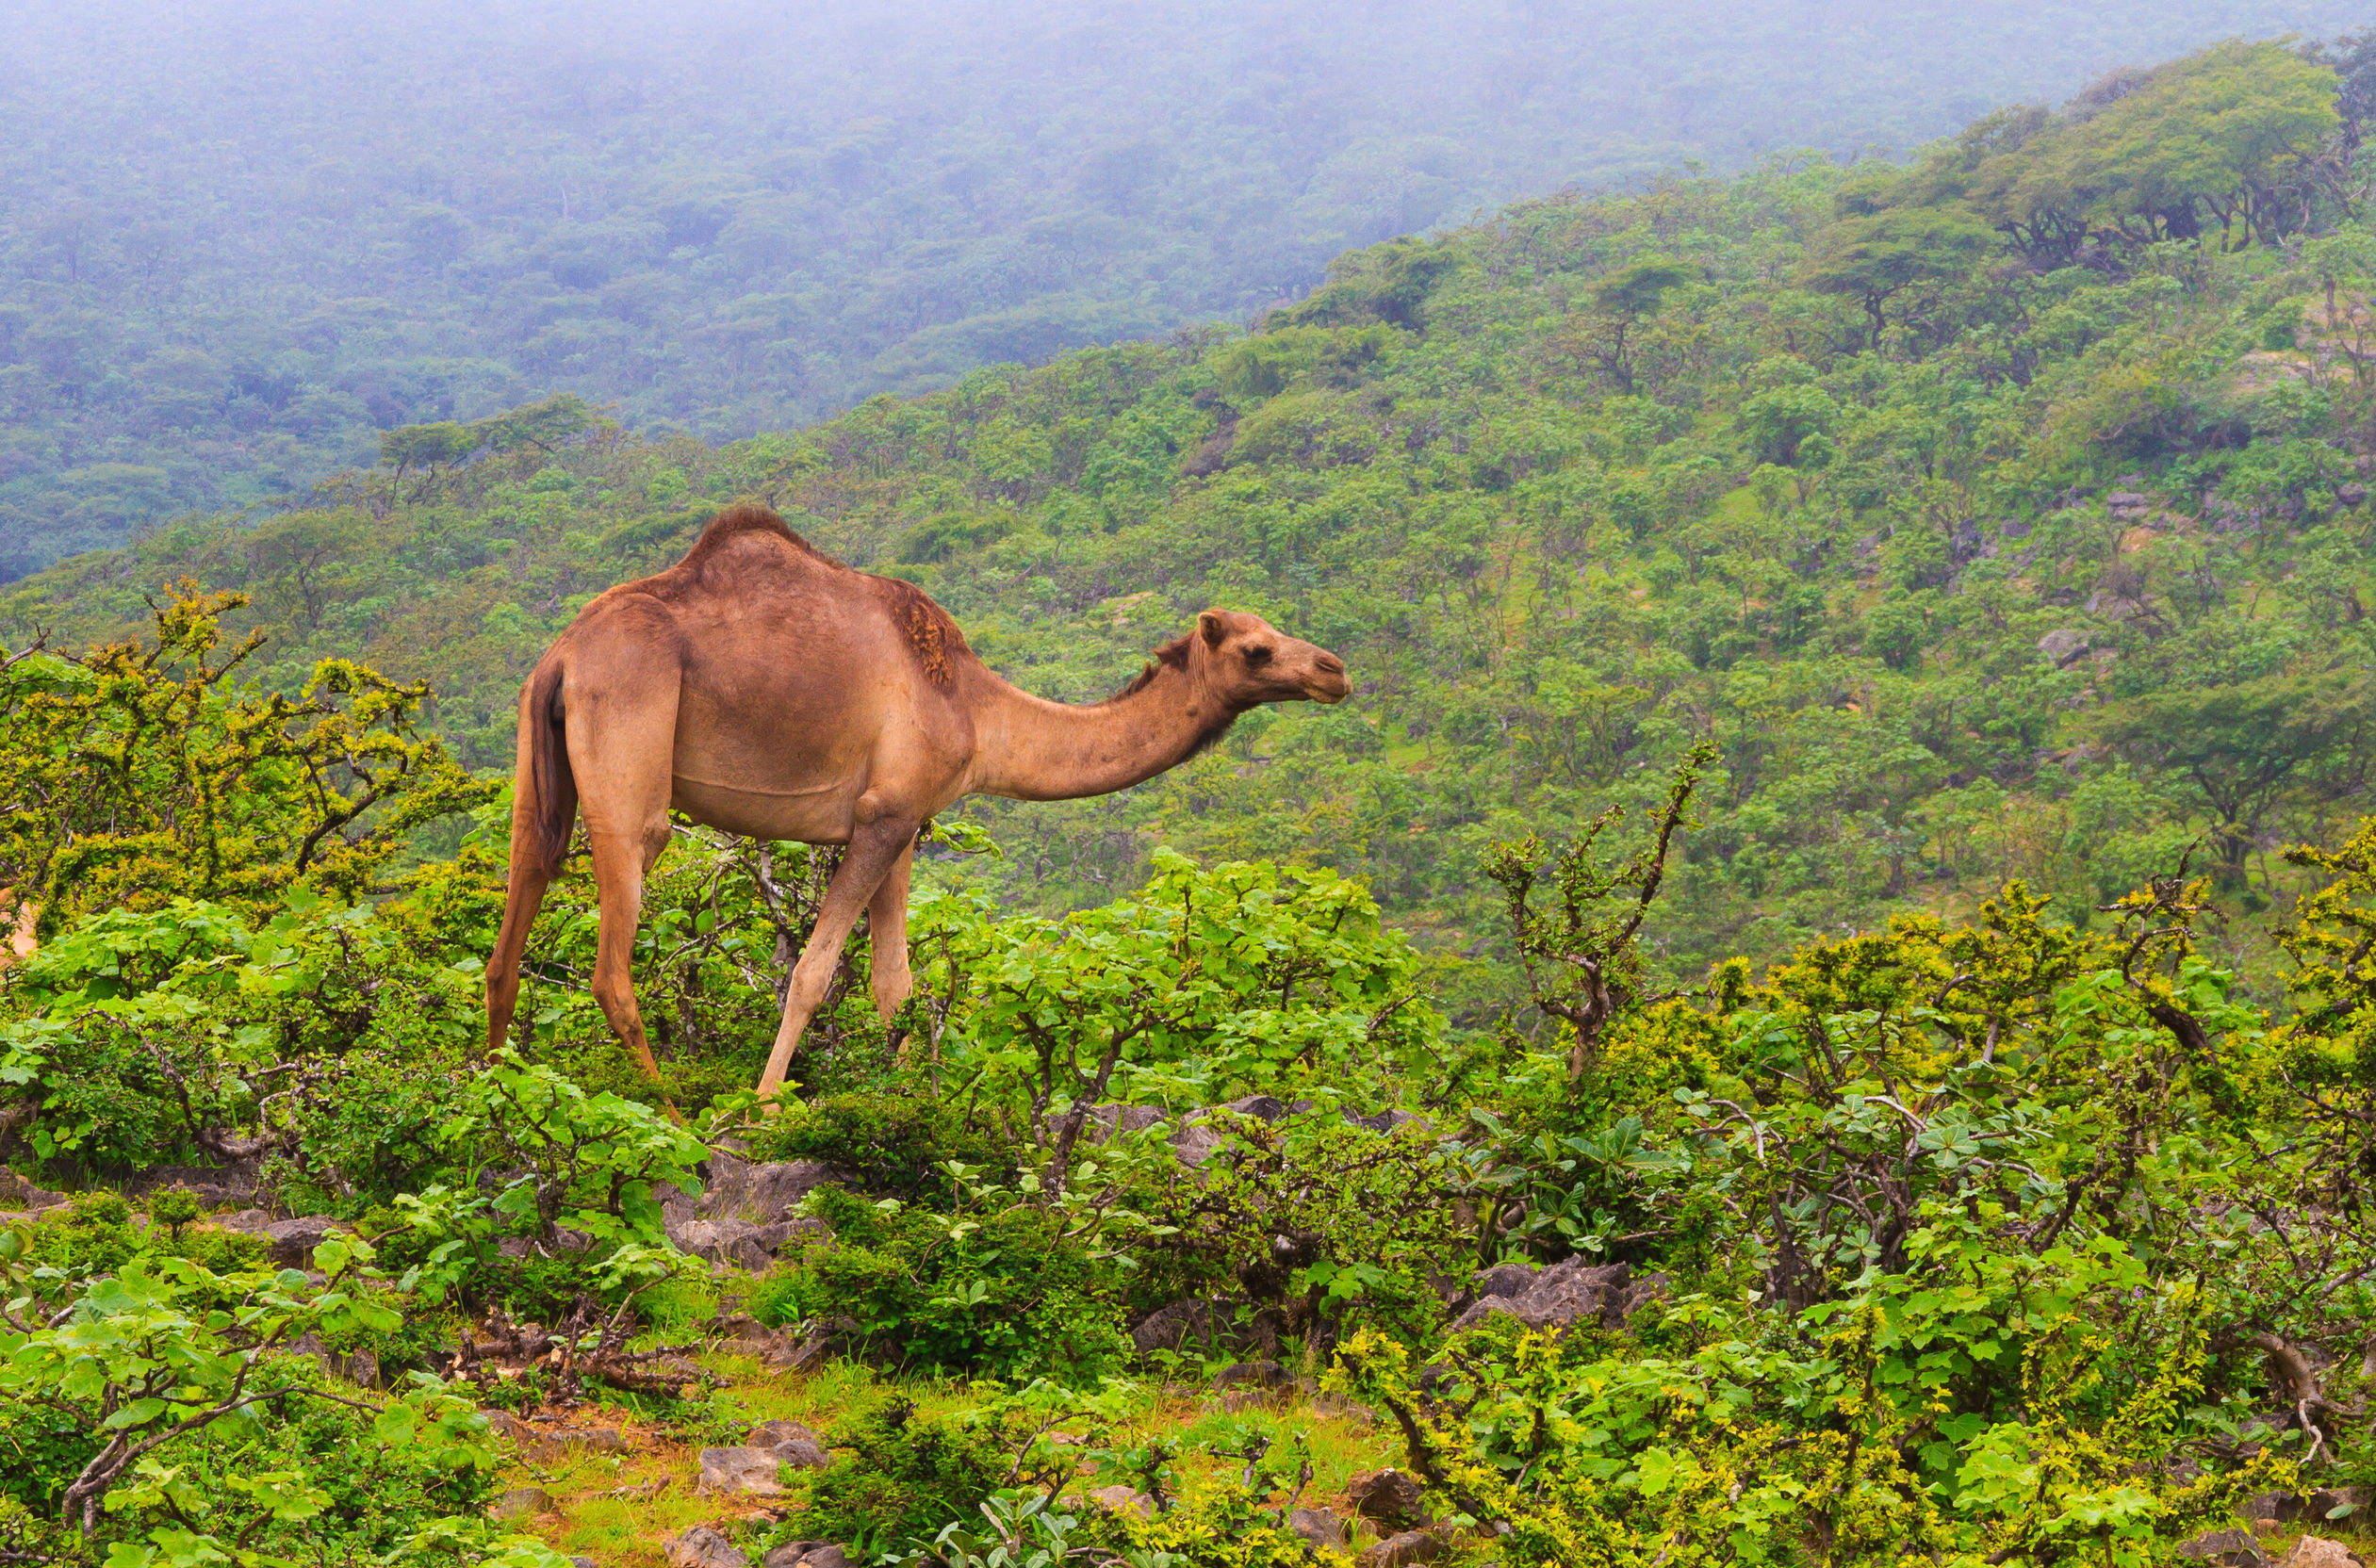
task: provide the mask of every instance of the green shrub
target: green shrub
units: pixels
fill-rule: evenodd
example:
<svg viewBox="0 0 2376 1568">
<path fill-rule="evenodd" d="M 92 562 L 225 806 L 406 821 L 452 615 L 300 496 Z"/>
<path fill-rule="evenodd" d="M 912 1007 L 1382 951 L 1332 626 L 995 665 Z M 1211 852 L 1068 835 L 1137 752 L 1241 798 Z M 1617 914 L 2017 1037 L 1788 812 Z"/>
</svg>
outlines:
<svg viewBox="0 0 2376 1568">
<path fill-rule="evenodd" d="M 952 1159 L 988 1169 L 995 1180 L 1010 1179 L 1017 1168 L 1016 1152 L 1005 1138 L 974 1126 L 958 1108 L 922 1091 L 883 1093 L 843 1093 L 825 1096 L 761 1129 L 752 1143 L 756 1158 L 828 1160 L 855 1170 L 868 1190 L 906 1200 L 948 1194 L 951 1182 L 942 1165 Z"/>
<path fill-rule="evenodd" d="M 949 1524 L 974 1519 L 980 1505 L 1010 1481 L 1014 1452 L 1024 1438 L 994 1422 L 968 1424 L 953 1418 L 924 1418 L 905 1400 L 893 1400 L 864 1413 L 827 1434 L 835 1459 L 827 1470 L 811 1473 L 804 1482 L 806 1510 L 795 1515 L 797 1535 L 842 1542 L 873 1552 L 930 1537 Z"/>
<path fill-rule="evenodd" d="M 1117 1272 L 1062 1232 L 1062 1217 L 1026 1204 L 975 1218 L 944 1217 L 911 1208 L 884 1208 L 839 1189 L 825 1189 L 811 1201 L 833 1230 L 833 1243 L 806 1250 L 792 1266 L 767 1277 L 753 1297 L 752 1310 L 762 1320 L 779 1324 L 806 1318 L 847 1318 L 865 1349 L 899 1368 L 1019 1379 L 1045 1376 L 1074 1384 L 1091 1382 L 1127 1358 Z"/>
</svg>

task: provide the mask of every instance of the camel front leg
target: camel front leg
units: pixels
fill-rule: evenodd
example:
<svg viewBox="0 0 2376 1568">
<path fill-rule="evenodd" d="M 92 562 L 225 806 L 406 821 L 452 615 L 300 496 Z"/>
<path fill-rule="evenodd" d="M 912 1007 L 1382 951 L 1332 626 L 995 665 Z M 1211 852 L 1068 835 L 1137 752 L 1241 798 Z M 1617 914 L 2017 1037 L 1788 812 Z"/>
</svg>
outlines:
<svg viewBox="0 0 2376 1568">
<path fill-rule="evenodd" d="M 859 917 L 894 868 L 911 849 L 921 818 L 878 818 L 857 828 L 841 867 L 829 884 L 811 937 L 795 965 L 786 993 L 782 1021 L 757 1092 L 762 1101 L 773 1101 L 780 1089 L 801 1035 L 827 992 L 844 944 Z"/>
<path fill-rule="evenodd" d="M 912 839 L 876 891 L 868 906 L 867 919 L 872 956 L 871 988 L 877 1010 L 886 1029 L 913 990 L 908 950 L 907 917 L 914 848 Z"/>
</svg>

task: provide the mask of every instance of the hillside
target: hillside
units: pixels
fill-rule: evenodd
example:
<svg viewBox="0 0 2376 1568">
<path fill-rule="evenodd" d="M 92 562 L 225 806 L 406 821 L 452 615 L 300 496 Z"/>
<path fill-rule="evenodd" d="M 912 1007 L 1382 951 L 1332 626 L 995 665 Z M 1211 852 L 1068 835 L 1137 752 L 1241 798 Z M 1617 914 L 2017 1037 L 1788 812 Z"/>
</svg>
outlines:
<svg viewBox="0 0 2376 1568">
<path fill-rule="evenodd" d="M 60 1568 L 2050 1568 L 2365 1561 L 2376 1483 L 2376 815 L 2368 814 L 2376 242 L 2368 226 L 2369 57 L 2234 42 L 2113 78 L 2059 110 L 2004 110 L 1896 165 L 1795 160 L 1614 198 L 1558 197 L 1341 257 L 1321 287 L 1255 324 L 972 371 L 950 389 L 736 443 L 632 435 L 571 395 L 387 432 L 381 457 L 271 515 L 193 518 L 14 586 L 0 615 L 0 1561 Z M 515 1026 L 487 1037 L 488 957 L 504 904 L 509 711 L 529 662 L 592 594 L 675 558 L 725 501 L 765 498 L 841 557 L 929 586 L 993 665 L 1056 696 L 1103 696 L 1210 601 L 1254 609 L 1346 658 L 1349 701 L 1263 710 L 1191 764 L 1101 802 L 968 809 L 918 854 L 903 966 L 851 942 L 774 1099 L 753 1092 L 836 854 L 683 826 L 646 881 L 631 971 L 656 1061 L 639 1066 L 594 996 L 598 900 L 586 857 L 565 857 L 528 942 Z"/>
<path fill-rule="evenodd" d="M 396 458 L 259 525 L 199 518 L 26 582 L 6 603 L 12 623 L 87 639 L 142 619 L 141 596 L 182 575 L 253 597 L 233 620 L 268 632 L 252 677 L 286 688 L 331 653 L 434 683 L 436 726 L 472 768 L 507 764 L 516 685 L 548 640 L 595 591 L 672 561 L 724 498 L 759 495 L 837 558 L 925 584 L 995 667 L 1044 695 L 1094 700 L 1208 602 L 1254 610 L 1347 658 L 1360 695 L 1342 709 L 1252 714 L 1216 754 L 1125 795 L 1067 806 L 974 808 L 1010 851 L 1001 886 L 1035 908 L 1098 903 L 1143 879 L 1150 846 L 1323 864 L 1362 879 L 1428 947 L 1482 952 L 1499 908 L 1478 868 L 1491 841 L 1575 826 L 1612 799 L 1641 809 L 1688 740 L 1712 738 L 1722 758 L 1689 841 L 1666 939 L 1677 974 L 1920 908 L 1955 914 L 2020 875 L 2073 922 L 2186 853 L 2217 872 L 2232 960 L 2265 979 L 2261 913 L 2291 887 L 2272 850 L 2348 822 L 2368 771 L 2365 249 L 2353 231 L 2302 244 L 2266 192 L 2218 239 L 2162 239 L 2244 200 L 2211 190 L 2140 220 L 2094 191 L 2143 176 L 2082 168 L 2208 92 L 2255 94 L 2261 141 L 2238 136 L 2225 179 L 2311 182 L 2270 149 L 2335 135 L 2329 76 L 2272 48 L 2228 48 L 2165 69 L 2153 88 L 2045 125 L 1992 118 L 1901 172 L 1809 163 L 1611 198 L 1522 204 L 1487 224 L 1349 254 L 1319 291 L 1245 335 L 1216 332 L 973 372 L 948 393 L 868 405 L 811 430 L 725 444 L 632 438 L 566 404 L 510 424 L 394 432 Z M 2007 203 L 2068 181 L 2069 227 L 2025 251 Z"/>
<path fill-rule="evenodd" d="M 410 4 L 406 7 L 23 4 L 0 22 L 0 575 L 12 577 L 185 511 L 282 503 L 370 454 L 377 432 L 404 423 L 483 416 L 564 389 L 616 407 L 631 426 L 725 438 L 808 422 L 875 393 L 942 387 L 972 368 L 1250 315 L 1310 286 L 1337 252 L 1565 187 L 1617 185 L 1696 162 L 1727 172 L 1792 147 L 1842 155 L 1917 145 L 1997 102 L 2065 96 L 2103 71 L 2239 33 L 2333 32 L 2359 19 L 2342 0 L 2200 0 L 2115 8 L 2040 0 L 1986 7 L 1830 5 L 1784 12 L 1728 0 L 1663 8 L 1262 4 L 1182 8 L 884 1 L 824 8 Z"/>
</svg>

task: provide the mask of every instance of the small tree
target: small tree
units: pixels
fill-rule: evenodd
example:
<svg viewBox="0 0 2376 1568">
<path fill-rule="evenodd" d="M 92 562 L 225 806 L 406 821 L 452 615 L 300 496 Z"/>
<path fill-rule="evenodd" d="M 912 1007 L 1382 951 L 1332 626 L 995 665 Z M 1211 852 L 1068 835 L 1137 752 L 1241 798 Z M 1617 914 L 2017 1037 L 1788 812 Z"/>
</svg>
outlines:
<svg viewBox="0 0 2376 1568">
<path fill-rule="evenodd" d="M 1538 910 L 1532 896 L 1542 877 L 1547 847 L 1537 835 L 1496 846 L 1486 861 L 1486 874 L 1505 890 L 1515 941 L 1537 1007 L 1572 1027 L 1569 1076 L 1580 1079 L 1597 1055 L 1598 1041 L 1613 1018 L 1642 999 L 1646 972 L 1636 939 L 1663 880 L 1667 854 L 1698 777 L 1717 755 L 1712 743 L 1702 741 L 1687 753 L 1673 776 L 1665 801 L 1650 817 L 1650 842 L 1613 870 L 1596 853 L 1601 835 L 1623 820 L 1623 808 L 1613 804 L 1593 820 L 1577 839 L 1548 854 L 1549 877 L 1558 893 L 1555 907 Z"/>
</svg>

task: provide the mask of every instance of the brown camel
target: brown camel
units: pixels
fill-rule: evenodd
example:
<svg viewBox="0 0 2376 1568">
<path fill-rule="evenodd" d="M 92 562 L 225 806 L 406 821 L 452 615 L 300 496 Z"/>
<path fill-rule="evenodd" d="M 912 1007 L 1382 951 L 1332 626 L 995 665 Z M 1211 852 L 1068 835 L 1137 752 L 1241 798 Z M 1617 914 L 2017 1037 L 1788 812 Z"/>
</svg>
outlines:
<svg viewBox="0 0 2376 1568">
<path fill-rule="evenodd" d="M 1248 614 L 1206 610 L 1191 632 L 1159 648 L 1140 675 L 1107 702 L 1075 708 L 1032 697 L 990 672 L 942 609 L 912 584 L 855 571 L 820 555 L 766 508 L 742 503 L 720 514 L 676 567 L 609 591 L 585 608 L 538 664 L 522 692 L 507 906 L 487 976 L 488 1045 L 503 1044 L 517 998 L 521 956 L 542 894 L 558 871 L 582 807 L 600 905 L 594 991 L 612 1027 L 657 1079 L 632 988 L 630 965 L 645 878 L 670 838 L 669 809 L 750 838 L 848 846 L 793 973 L 759 1093 L 773 1098 L 861 910 L 871 921 L 874 1002 L 887 1023 L 910 992 L 905 920 L 914 841 L 926 820 L 970 792 L 1041 801 L 1109 793 L 1171 768 L 1217 740 L 1243 711 L 1269 701 L 1340 701 L 1350 690 L 1340 659 Z"/>
</svg>

